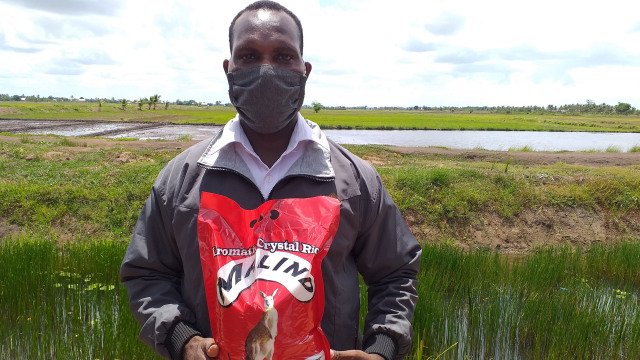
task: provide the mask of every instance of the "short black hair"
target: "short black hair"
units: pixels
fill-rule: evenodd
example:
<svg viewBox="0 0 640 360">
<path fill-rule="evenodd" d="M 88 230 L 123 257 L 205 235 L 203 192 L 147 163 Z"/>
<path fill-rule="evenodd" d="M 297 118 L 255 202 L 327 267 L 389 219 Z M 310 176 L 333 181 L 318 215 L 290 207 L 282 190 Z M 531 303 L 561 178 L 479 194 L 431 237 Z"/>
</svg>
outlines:
<svg viewBox="0 0 640 360">
<path fill-rule="evenodd" d="M 238 18 L 243 14 L 248 11 L 260 10 L 264 10 L 281 11 L 285 13 L 293 19 L 297 26 L 299 31 L 300 42 L 299 46 L 301 56 L 303 53 L 303 31 L 301 23 L 297 16 L 292 12 L 288 9 L 280 4 L 274 1 L 266 0 L 261 0 L 253 3 L 249 5 L 238 13 L 234 18 L 231 23 L 229 29 L 229 38 L 230 52 L 233 48 L 233 29 Z"/>
</svg>

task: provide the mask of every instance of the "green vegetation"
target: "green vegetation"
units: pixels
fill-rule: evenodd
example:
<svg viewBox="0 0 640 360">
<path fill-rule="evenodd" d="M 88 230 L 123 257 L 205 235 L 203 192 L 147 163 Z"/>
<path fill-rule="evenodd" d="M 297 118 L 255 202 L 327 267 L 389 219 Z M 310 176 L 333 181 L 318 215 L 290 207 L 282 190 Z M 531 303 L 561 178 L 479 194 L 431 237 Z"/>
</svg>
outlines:
<svg viewBox="0 0 640 360">
<path fill-rule="evenodd" d="M 4 112 L 0 111 L 0 118 L 67 120 L 92 120 L 115 121 L 147 121 L 170 122 L 178 124 L 183 123 L 225 123 L 230 119 L 234 117 L 236 113 L 234 108 L 221 106 L 213 107 L 190 105 L 173 105 L 167 109 L 160 107 L 156 110 L 152 110 L 142 105 L 154 106 L 154 102 L 149 102 L 149 98 L 134 106 L 127 106 L 120 103 L 103 103 L 100 112 L 97 104 L 89 103 L 66 102 L 36 103 L 23 102 L 13 103 L 0 103 L 0 109 L 7 108 Z"/>
<path fill-rule="evenodd" d="M 193 140 L 193 136 L 189 134 L 182 134 L 184 135 L 180 135 L 177 139 L 179 141 L 188 141 L 186 142 Z"/>
<path fill-rule="evenodd" d="M 153 181 L 162 167 L 178 151 L 168 152 L 139 151 L 119 149 L 69 152 L 60 148 L 84 146 L 76 141 L 65 138 L 54 142 L 36 142 L 22 136 L 20 144 L 0 143 L 0 219 L 20 228 L 31 234 L 66 239 L 70 237 L 80 240 L 93 238 L 123 241 L 129 236 L 143 203 L 148 195 Z M 128 142 L 122 142 L 122 146 L 126 146 Z"/>
<path fill-rule="evenodd" d="M 66 146 L 73 147 L 78 146 L 87 147 L 86 142 L 77 142 L 73 140 L 68 139 L 67 137 L 63 137 L 58 144 L 62 146 Z"/>
<path fill-rule="evenodd" d="M 319 124 L 324 128 L 341 129 L 428 129 L 451 130 L 512 130 L 545 131 L 614 131 L 635 132 L 640 131 L 640 117 L 583 115 L 579 116 L 560 114 L 519 114 L 485 113 L 478 112 L 470 113 L 456 113 L 421 111 L 383 110 L 327 110 L 316 113 L 302 111 L 305 117 Z"/>
<path fill-rule="evenodd" d="M 316 111 L 312 108 L 302 110 L 302 115 L 328 129 L 429 129 L 452 130 L 518 130 L 543 131 L 640 132 L 640 115 L 588 114 L 579 114 L 544 112 L 540 113 L 515 113 L 476 111 L 472 113 L 417 110 L 343 110 L 327 109 L 323 107 L 321 111 Z M 75 120 L 81 119 L 119 121 L 162 121 L 176 123 L 225 123 L 236 114 L 234 107 L 216 106 L 172 105 L 167 109 L 149 110 L 153 103 L 148 100 L 140 102 L 139 107 L 127 106 L 120 103 L 105 103 L 99 108 L 97 104 L 91 103 L 63 102 L 1 102 L 0 107 L 6 111 L 0 111 L 0 118 Z M 144 103 L 149 107 L 143 108 Z"/>
<path fill-rule="evenodd" d="M 562 164 L 539 166 L 525 166 L 509 160 L 504 163 L 470 161 L 464 159 L 429 157 L 399 154 L 379 146 L 348 146 L 352 151 L 366 159 L 378 161 L 378 170 L 389 191 L 402 211 L 412 216 L 411 224 L 442 224 L 445 230 L 480 219 L 484 213 L 496 213 L 508 220 L 527 209 L 554 208 L 581 208 L 591 211 L 605 211 L 611 214 L 640 210 L 640 168 L 592 167 Z M 127 141 L 118 142 L 119 147 L 94 151 L 87 151 L 75 148 L 88 146 L 83 142 L 60 137 L 58 141 L 36 142 L 30 136 L 20 136 L 20 143 L 0 143 L 0 218 L 31 233 L 61 236 L 65 238 L 78 236 L 125 241 L 128 237 L 157 174 L 166 162 L 182 150 L 155 151 L 127 149 Z"/>
<path fill-rule="evenodd" d="M 419 301 L 414 320 L 415 340 L 410 359 L 424 359 L 442 354 L 441 359 L 476 358 L 631 358 L 640 352 L 640 244 L 621 243 L 610 247 L 597 246 L 588 250 L 563 248 L 539 250 L 525 256 L 509 256 L 486 250 L 466 252 L 449 245 L 424 246 L 418 285 Z M 128 359 L 155 359 L 150 349 L 137 340 L 138 327 L 128 308 L 125 288 L 118 282 L 118 269 L 126 247 L 123 242 L 105 241 L 56 244 L 49 239 L 23 238 L 0 242 L 0 269 L 4 277 L 0 285 L 0 346 L 3 350 L 3 358 Z M 365 286 L 360 296 L 366 300 Z"/>
<path fill-rule="evenodd" d="M 491 213 L 509 222 L 526 212 L 572 209 L 603 213 L 611 219 L 640 215 L 640 166 L 620 167 L 591 167 L 565 164 L 543 165 L 521 164 L 510 159 L 505 162 L 472 161 L 464 157 L 404 155 L 380 146 L 348 146 L 354 153 L 376 164 L 386 186 L 410 224 L 416 228 L 429 223 L 440 231 L 425 239 L 419 286 L 419 303 L 414 321 L 415 339 L 411 359 L 505 358 L 633 358 L 640 350 L 640 239 L 631 235 L 610 245 L 587 248 L 542 248 L 525 255 L 510 255 L 471 246 L 464 252 L 464 240 L 456 236 L 458 230 L 480 225 L 484 216 Z M 124 359 L 153 357 L 150 350 L 137 340 L 138 327 L 128 308 L 125 290 L 118 282 L 118 269 L 140 209 L 159 170 L 182 150 L 136 150 L 126 141 L 115 142 L 109 147 L 92 149 L 84 140 L 60 137 L 45 142 L 39 137 L 21 135 L 13 142 L 0 142 L 0 274 L 0 344 L 4 358 Z M 363 284 L 362 300 L 367 299 Z"/>
<path fill-rule="evenodd" d="M 417 341 L 414 342 L 414 354 L 420 353 L 434 357 L 450 348 L 441 359 L 534 359 L 593 359 L 632 358 L 640 352 L 640 243 L 621 243 L 614 246 L 597 246 L 587 250 L 566 248 L 537 250 L 525 256 L 509 256 L 486 250 L 477 250 L 466 253 L 454 247 L 445 245 L 425 246 L 423 250 L 420 279 L 418 287 L 419 301 L 414 320 Z"/>
<path fill-rule="evenodd" d="M 535 151 L 534 148 L 528 145 L 526 145 L 520 148 L 517 148 L 513 147 L 508 149 L 508 151 L 517 151 L 528 152 Z"/>
<path fill-rule="evenodd" d="M 110 241 L 80 242 L 60 245 L 47 238 L 33 238 L 24 236 L 16 239 L 0 242 L 0 270 L 3 274 L 0 283 L 0 344 L 3 359 L 152 359 L 153 352 L 136 339 L 139 328 L 129 310 L 126 291 L 118 279 L 118 270 L 126 247 L 125 243 Z"/>
<path fill-rule="evenodd" d="M 348 148 L 365 159 L 374 160 L 388 190 L 401 210 L 411 216 L 411 223 L 421 224 L 425 223 L 442 224 L 443 230 L 480 220 L 483 214 L 495 212 L 507 220 L 527 210 L 537 211 L 543 208 L 582 208 L 592 212 L 597 210 L 614 213 L 640 210 L 640 167 L 620 168 L 598 168 L 560 163 L 552 165 L 536 166 L 517 164 L 509 159 L 504 163 L 477 162 L 464 159 L 429 157 L 413 155 L 402 155 L 378 146 L 349 146 Z"/>
<path fill-rule="evenodd" d="M 315 101 L 313 102 L 312 103 L 312 107 L 315 113 L 317 113 L 325 107 L 319 102 Z"/>
</svg>

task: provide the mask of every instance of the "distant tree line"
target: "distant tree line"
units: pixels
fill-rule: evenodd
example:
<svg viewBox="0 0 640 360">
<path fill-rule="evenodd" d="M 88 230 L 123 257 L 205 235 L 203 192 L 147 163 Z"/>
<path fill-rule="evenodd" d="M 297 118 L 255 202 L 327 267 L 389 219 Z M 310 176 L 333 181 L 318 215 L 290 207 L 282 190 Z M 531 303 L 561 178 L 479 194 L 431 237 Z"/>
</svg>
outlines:
<svg viewBox="0 0 640 360">
<path fill-rule="evenodd" d="M 465 112 L 472 113 L 476 111 L 500 113 L 537 113 L 598 114 L 640 114 L 640 111 L 628 103 L 620 102 L 616 105 L 610 105 L 605 103 L 597 104 L 591 100 L 586 100 L 585 104 L 567 104 L 559 106 L 554 105 L 540 106 L 446 106 L 433 107 L 429 106 L 395 107 L 370 107 L 366 105 L 360 106 L 325 106 L 316 101 L 310 106 L 305 104 L 304 108 L 311 109 L 317 112 L 321 109 L 334 110 L 343 110 L 352 109 L 369 110 L 373 109 L 390 110 L 435 111 L 458 112 Z M 86 102 L 95 103 L 114 103 L 121 104 L 124 110 L 128 101 L 124 99 L 106 98 L 77 98 L 72 95 L 70 98 L 49 96 L 45 97 L 38 95 L 12 95 L 0 93 L 0 101 L 21 101 L 38 102 L 67 101 L 77 101 L 81 99 Z M 156 94 L 148 98 L 141 98 L 132 102 L 138 104 L 138 109 L 142 111 L 142 106 L 147 105 L 148 109 L 155 108 L 159 101 L 160 95 Z M 193 99 L 184 101 L 177 99 L 175 105 L 216 106 L 232 106 L 232 104 L 219 101 L 213 103 L 199 102 Z M 170 102 L 165 102 L 165 110 Z"/>
<path fill-rule="evenodd" d="M 77 101 L 81 99 L 86 102 L 99 103 L 118 103 L 121 101 L 113 97 L 109 99 L 110 98 L 92 98 L 74 97 L 73 94 L 70 98 L 64 97 L 56 97 L 52 96 L 42 97 L 39 95 L 12 95 L 0 93 L 0 101 L 22 101 L 35 102 L 51 102 L 58 101 L 62 102 L 67 101 Z"/>
<path fill-rule="evenodd" d="M 123 104 L 123 100 L 127 103 L 139 104 L 141 101 L 142 105 L 146 105 L 148 109 L 154 108 L 160 101 L 160 95 L 156 94 L 149 97 L 143 97 L 134 100 L 118 99 L 113 97 L 109 98 L 88 98 L 71 96 L 69 97 L 53 96 L 27 95 L 24 94 L 20 95 L 12 95 L 0 93 L 0 101 L 17 101 L 40 102 L 65 102 L 81 100 L 85 102 L 96 103 L 106 103 Z M 205 103 L 194 100 L 190 100 L 186 101 L 176 100 L 175 105 L 209 105 L 213 106 L 213 103 Z M 216 104 L 222 106 L 219 100 Z"/>
<path fill-rule="evenodd" d="M 539 106 L 471 106 L 457 107 L 453 106 L 435 107 L 422 106 L 404 107 L 386 107 L 377 109 L 393 109 L 433 111 L 466 112 L 472 113 L 478 111 L 500 113 L 541 113 L 558 113 L 579 114 L 583 113 L 587 114 L 636 114 L 640 113 L 636 108 L 627 103 L 620 102 L 616 105 L 609 105 L 605 103 L 597 104 L 591 100 L 587 100 L 585 104 L 567 104 L 559 106 L 549 105 L 545 107 Z M 332 107 L 326 107 L 328 110 Z"/>
<path fill-rule="evenodd" d="M 149 97 L 143 97 L 133 100 L 110 98 L 89 98 L 70 96 L 71 97 L 49 96 L 46 97 L 38 95 L 12 95 L 0 93 L 0 101 L 16 101 L 39 102 L 67 102 L 80 101 L 90 103 L 97 103 L 101 105 L 103 103 L 109 103 L 120 104 L 121 108 L 124 110 L 128 104 L 133 104 L 137 105 L 138 109 L 142 110 L 143 106 L 146 106 L 148 110 L 156 109 L 157 104 L 163 103 L 166 110 L 170 102 L 166 101 L 162 103 L 160 100 L 161 95 L 155 94 Z M 204 105 L 213 106 L 213 103 L 200 102 L 193 100 L 182 101 L 178 99 L 174 104 L 177 105 L 189 105 L 202 106 Z M 233 106 L 229 103 L 223 105 L 220 101 L 216 101 L 215 105 L 220 106 Z"/>
</svg>

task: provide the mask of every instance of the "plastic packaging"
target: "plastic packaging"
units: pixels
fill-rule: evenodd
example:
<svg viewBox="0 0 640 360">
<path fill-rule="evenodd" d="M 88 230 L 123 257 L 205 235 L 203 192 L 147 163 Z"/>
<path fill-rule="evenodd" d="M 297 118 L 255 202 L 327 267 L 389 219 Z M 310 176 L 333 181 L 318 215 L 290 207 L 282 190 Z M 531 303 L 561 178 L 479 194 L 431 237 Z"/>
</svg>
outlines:
<svg viewBox="0 0 640 360">
<path fill-rule="evenodd" d="M 324 290 L 321 271 L 321 262 L 328 250 L 338 227 L 340 206 L 339 200 L 327 196 L 299 199 L 271 200 L 252 210 L 243 209 L 231 199 L 219 195 L 203 192 L 198 219 L 199 246 L 212 333 L 220 348 L 219 359 L 228 360 L 299 359 L 329 359 L 329 344 L 320 327 L 324 306 Z"/>
</svg>

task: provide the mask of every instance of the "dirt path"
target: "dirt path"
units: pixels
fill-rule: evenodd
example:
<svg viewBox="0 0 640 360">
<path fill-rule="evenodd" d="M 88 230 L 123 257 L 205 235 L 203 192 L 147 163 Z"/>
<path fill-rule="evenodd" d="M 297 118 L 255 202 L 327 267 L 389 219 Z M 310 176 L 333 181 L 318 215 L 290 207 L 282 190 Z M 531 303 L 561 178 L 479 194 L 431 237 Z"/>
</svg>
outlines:
<svg viewBox="0 0 640 360">
<path fill-rule="evenodd" d="M 453 157 L 463 157 L 467 159 L 476 161 L 499 162 L 505 163 L 510 156 L 512 163 L 517 163 L 537 165 L 548 165 L 563 162 L 569 164 L 592 166 L 621 166 L 640 165 L 640 152 L 617 153 L 597 152 L 533 152 L 511 151 L 470 150 L 456 149 L 429 148 L 417 147 L 389 147 L 389 149 L 406 154 L 431 155 L 439 155 Z"/>
</svg>

